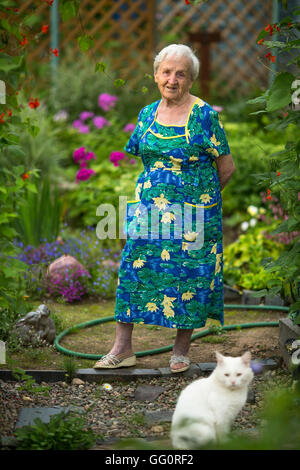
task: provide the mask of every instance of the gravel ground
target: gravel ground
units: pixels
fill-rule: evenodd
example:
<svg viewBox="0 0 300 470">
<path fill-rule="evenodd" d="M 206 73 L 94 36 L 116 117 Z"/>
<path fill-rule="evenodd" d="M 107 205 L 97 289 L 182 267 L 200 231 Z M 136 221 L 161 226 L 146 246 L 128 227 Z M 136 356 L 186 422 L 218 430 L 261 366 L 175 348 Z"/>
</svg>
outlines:
<svg viewBox="0 0 300 470">
<path fill-rule="evenodd" d="M 0 381 L 0 430 L 2 437 L 12 437 L 20 409 L 24 407 L 35 407 L 72 406 L 84 413 L 86 423 L 98 436 L 98 445 L 101 446 L 101 442 L 108 442 L 115 438 L 125 438 L 168 439 L 170 427 L 170 422 L 149 422 L 145 417 L 144 411 L 174 410 L 179 393 L 183 388 L 198 377 L 189 378 L 176 376 L 171 378 L 139 379 L 129 382 L 111 382 L 111 390 L 103 389 L 103 383 L 90 383 L 68 384 L 64 382 L 33 384 L 30 390 L 21 389 L 25 382 L 12 382 Z M 251 385 L 251 402 L 247 402 L 244 408 L 235 421 L 232 430 L 254 430 L 260 424 L 256 412 L 262 407 L 264 391 L 278 385 L 291 384 L 291 376 L 286 369 L 281 368 L 271 371 L 266 371 L 260 375 L 256 375 Z M 135 391 L 139 385 L 149 385 L 163 387 L 164 391 L 153 401 L 140 401 L 135 398 Z M 42 394 L 47 390 L 49 394 Z"/>
</svg>

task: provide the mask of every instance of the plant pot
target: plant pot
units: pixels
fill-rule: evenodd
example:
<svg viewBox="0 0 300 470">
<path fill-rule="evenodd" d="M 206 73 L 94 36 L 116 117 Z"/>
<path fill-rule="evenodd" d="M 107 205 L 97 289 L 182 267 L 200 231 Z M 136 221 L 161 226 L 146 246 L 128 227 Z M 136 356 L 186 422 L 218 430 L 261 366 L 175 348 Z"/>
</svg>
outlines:
<svg viewBox="0 0 300 470">
<path fill-rule="evenodd" d="M 282 357 L 284 362 L 287 367 L 294 365 L 292 361 L 292 354 L 287 350 L 287 345 L 291 345 L 294 341 L 300 339 L 300 328 L 298 325 L 294 325 L 290 318 L 286 317 L 279 320 L 279 344 Z"/>
</svg>

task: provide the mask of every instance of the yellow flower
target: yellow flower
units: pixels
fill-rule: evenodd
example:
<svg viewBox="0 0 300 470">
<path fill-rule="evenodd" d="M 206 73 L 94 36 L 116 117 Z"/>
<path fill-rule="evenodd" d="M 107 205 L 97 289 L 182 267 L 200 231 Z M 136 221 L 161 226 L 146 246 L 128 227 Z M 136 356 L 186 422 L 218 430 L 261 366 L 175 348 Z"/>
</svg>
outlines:
<svg viewBox="0 0 300 470">
<path fill-rule="evenodd" d="M 221 264 L 220 266 L 221 261 L 222 253 L 218 254 L 216 254 L 216 258 L 215 273 L 216 275 L 221 269 Z"/>
<path fill-rule="evenodd" d="M 193 157 L 192 155 L 189 159 L 189 161 L 197 161 L 198 159 L 198 157 L 193 155 Z"/>
<path fill-rule="evenodd" d="M 24 295 L 23 298 L 25 300 L 26 300 L 30 297 L 28 295 Z"/>
<path fill-rule="evenodd" d="M 205 106 L 205 102 L 204 101 L 200 99 L 198 103 L 197 104 L 201 107 Z"/>
<path fill-rule="evenodd" d="M 217 146 L 220 145 L 220 142 L 216 140 L 215 134 L 214 133 L 211 139 L 210 139 L 213 144 Z"/>
<path fill-rule="evenodd" d="M 190 241 L 194 241 L 199 233 L 197 232 L 192 232 L 188 231 L 188 232 L 184 234 L 184 236 L 185 240 Z"/>
<path fill-rule="evenodd" d="M 161 193 L 159 197 L 156 197 L 152 198 L 154 201 L 155 206 L 156 206 L 160 209 L 165 209 L 167 205 L 168 203 L 169 205 L 169 201 L 165 198 L 163 193 Z"/>
<path fill-rule="evenodd" d="M 210 253 L 212 253 L 216 254 L 217 244 L 218 243 L 215 243 L 212 248 Z"/>
<path fill-rule="evenodd" d="M 133 267 L 136 268 L 140 268 L 144 266 L 145 262 L 145 260 L 143 260 L 139 258 L 133 262 Z"/>
<path fill-rule="evenodd" d="M 206 203 L 210 202 L 212 198 L 209 194 L 202 194 L 200 197 L 201 202 Z"/>
<path fill-rule="evenodd" d="M 214 290 L 214 278 L 210 285 L 210 289 L 213 290 Z"/>
<path fill-rule="evenodd" d="M 152 302 L 149 302 L 146 304 L 146 308 L 149 309 L 147 310 L 152 312 L 158 310 L 159 308 L 156 304 Z"/>
<path fill-rule="evenodd" d="M 182 294 L 182 300 L 191 300 L 195 294 L 192 292 L 188 291 Z"/>
<path fill-rule="evenodd" d="M 175 299 L 176 301 L 176 297 L 169 297 L 164 294 L 164 301 L 163 299 L 162 304 L 163 304 L 165 308 L 166 307 L 172 306 L 173 308 L 173 303 L 172 303 Z"/>
<path fill-rule="evenodd" d="M 214 148 L 210 148 L 206 149 L 206 151 L 217 157 L 219 156 L 219 155 L 218 151 Z"/>
<path fill-rule="evenodd" d="M 174 310 L 170 309 L 172 308 L 167 307 L 163 309 L 164 313 L 164 316 L 165 314 L 166 318 L 171 318 L 175 316 L 175 314 Z"/>
<path fill-rule="evenodd" d="M 127 311 L 127 316 L 130 316 L 130 308 L 128 308 Z"/>
<path fill-rule="evenodd" d="M 181 168 L 182 159 L 180 158 L 176 158 L 172 156 L 170 156 L 170 159 L 173 165 L 173 167 L 176 167 Z"/>
<path fill-rule="evenodd" d="M 150 180 L 144 182 L 144 186 L 142 187 L 146 188 L 150 188 L 152 185 Z"/>
<path fill-rule="evenodd" d="M 154 165 L 155 168 L 164 168 L 164 166 L 163 162 L 159 161 L 156 161 Z"/>
<path fill-rule="evenodd" d="M 170 255 L 168 250 L 164 249 L 161 253 L 161 256 L 162 260 L 170 260 Z"/>
<path fill-rule="evenodd" d="M 184 242 L 182 242 L 182 249 L 183 251 L 187 251 L 188 249 L 188 243 Z"/>
<path fill-rule="evenodd" d="M 136 187 L 135 194 L 135 198 L 137 201 L 140 197 L 140 193 L 142 188 L 142 183 L 138 183 Z"/>
<path fill-rule="evenodd" d="M 219 117 L 219 123 L 221 128 L 223 128 L 223 124 L 220 119 Z"/>
<path fill-rule="evenodd" d="M 165 212 L 162 216 L 161 221 L 163 223 L 171 223 L 173 219 L 174 220 L 176 219 L 175 214 L 169 212 Z"/>
</svg>

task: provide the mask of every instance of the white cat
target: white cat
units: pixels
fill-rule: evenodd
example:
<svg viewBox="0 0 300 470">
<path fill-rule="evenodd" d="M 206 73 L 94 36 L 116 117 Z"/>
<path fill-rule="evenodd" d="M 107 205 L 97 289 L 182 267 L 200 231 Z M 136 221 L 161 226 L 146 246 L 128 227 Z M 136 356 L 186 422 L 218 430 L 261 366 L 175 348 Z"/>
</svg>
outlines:
<svg viewBox="0 0 300 470">
<path fill-rule="evenodd" d="M 172 419 L 171 430 L 171 439 L 173 447 L 179 449 L 198 449 L 209 443 L 225 441 L 232 423 L 245 404 L 247 397 L 248 387 L 254 376 L 251 366 L 251 354 L 248 350 L 241 357 L 228 357 L 216 352 L 217 365 L 209 377 L 196 380 L 187 386 L 181 393 L 178 399 Z"/>
</svg>

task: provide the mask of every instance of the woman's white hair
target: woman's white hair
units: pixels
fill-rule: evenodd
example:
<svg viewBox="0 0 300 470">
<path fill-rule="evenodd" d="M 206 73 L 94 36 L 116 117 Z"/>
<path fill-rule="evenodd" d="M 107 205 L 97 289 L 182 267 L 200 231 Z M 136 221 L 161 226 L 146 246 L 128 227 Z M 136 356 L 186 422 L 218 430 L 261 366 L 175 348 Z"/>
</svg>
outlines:
<svg viewBox="0 0 300 470">
<path fill-rule="evenodd" d="M 154 67 L 154 73 L 156 73 L 161 63 L 167 58 L 171 56 L 184 57 L 190 60 L 191 65 L 190 70 L 192 81 L 196 80 L 198 76 L 199 72 L 200 64 L 199 60 L 194 53 L 190 47 L 182 44 L 172 44 L 167 46 L 160 51 L 156 56 L 154 60 L 153 69 Z"/>
</svg>

